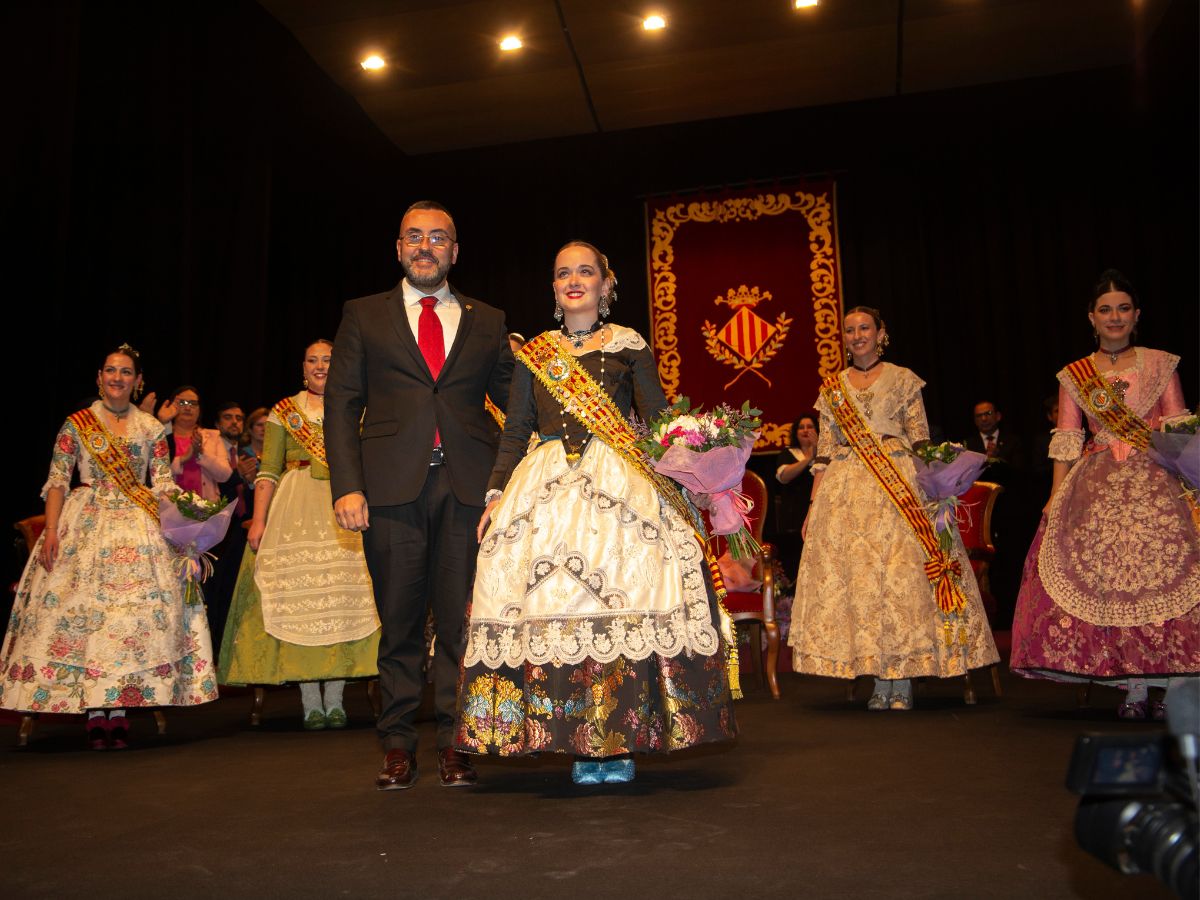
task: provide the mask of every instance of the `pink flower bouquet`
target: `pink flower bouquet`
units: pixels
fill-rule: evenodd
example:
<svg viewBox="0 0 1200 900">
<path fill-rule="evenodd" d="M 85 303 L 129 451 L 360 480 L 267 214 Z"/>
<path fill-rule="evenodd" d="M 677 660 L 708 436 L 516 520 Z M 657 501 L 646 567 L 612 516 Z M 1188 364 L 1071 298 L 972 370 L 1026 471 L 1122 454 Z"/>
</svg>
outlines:
<svg viewBox="0 0 1200 900">
<path fill-rule="evenodd" d="M 181 491 L 174 494 L 160 497 L 159 505 L 160 526 L 164 537 L 179 554 L 176 560 L 176 570 L 184 584 L 188 603 L 200 602 L 198 584 L 212 574 L 212 556 L 208 551 L 223 539 L 228 529 L 234 509 L 226 497 L 216 501 L 208 501 L 189 491 Z"/>
<path fill-rule="evenodd" d="M 967 450 L 960 444 L 945 442 L 939 444 L 927 444 L 914 452 L 918 485 L 935 507 L 935 528 L 943 549 L 948 549 L 952 539 L 951 525 L 957 526 L 958 497 L 969 489 L 988 463 L 988 458 L 984 454 Z"/>
<path fill-rule="evenodd" d="M 675 481 L 685 488 L 698 508 L 707 510 L 712 534 L 727 536 L 731 556 L 735 559 L 752 556 L 761 549 L 749 528 L 752 503 L 738 490 L 761 426 L 760 413 L 745 403 L 739 411 L 722 404 L 707 413 L 691 408 L 688 397 L 682 397 L 659 418 L 649 424 L 647 434 L 637 445 L 648 456 L 655 471 Z"/>
</svg>

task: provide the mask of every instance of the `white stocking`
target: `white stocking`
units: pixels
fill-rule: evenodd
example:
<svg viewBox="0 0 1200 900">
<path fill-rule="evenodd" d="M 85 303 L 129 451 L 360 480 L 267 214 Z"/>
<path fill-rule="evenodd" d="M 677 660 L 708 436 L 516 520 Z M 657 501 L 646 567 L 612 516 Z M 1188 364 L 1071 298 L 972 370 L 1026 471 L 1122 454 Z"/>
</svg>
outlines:
<svg viewBox="0 0 1200 900">
<path fill-rule="evenodd" d="M 346 682 L 342 680 L 328 681 L 323 683 L 324 695 L 324 709 L 327 713 L 335 709 L 343 709 L 343 693 Z"/>
<path fill-rule="evenodd" d="M 300 684 L 301 697 L 303 706 L 303 713 L 305 718 L 314 710 L 323 712 L 320 688 L 320 682 L 307 682 Z"/>
<path fill-rule="evenodd" d="M 1127 694 L 1125 699 L 1125 703 L 1136 703 L 1146 701 L 1148 693 L 1148 687 L 1146 679 L 1140 678 L 1129 678 L 1128 683 Z"/>
</svg>

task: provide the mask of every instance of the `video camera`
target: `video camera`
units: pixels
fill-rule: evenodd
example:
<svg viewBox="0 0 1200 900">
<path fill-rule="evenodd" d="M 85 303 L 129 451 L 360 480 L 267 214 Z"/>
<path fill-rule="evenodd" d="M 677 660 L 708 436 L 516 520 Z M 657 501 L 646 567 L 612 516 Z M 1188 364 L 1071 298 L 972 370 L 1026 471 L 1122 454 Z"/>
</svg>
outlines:
<svg viewBox="0 0 1200 900">
<path fill-rule="evenodd" d="M 1198 818 L 1197 745 L 1200 740 L 1200 682 L 1190 678 L 1184 687 L 1171 692 L 1167 705 L 1169 735 L 1150 733 L 1114 735 L 1084 734 L 1077 739 L 1067 776 L 1067 788 L 1082 796 L 1075 818 L 1076 840 L 1082 849 L 1125 874 L 1150 873 L 1179 896 L 1194 900 L 1200 896 L 1200 823 Z"/>
</svg>

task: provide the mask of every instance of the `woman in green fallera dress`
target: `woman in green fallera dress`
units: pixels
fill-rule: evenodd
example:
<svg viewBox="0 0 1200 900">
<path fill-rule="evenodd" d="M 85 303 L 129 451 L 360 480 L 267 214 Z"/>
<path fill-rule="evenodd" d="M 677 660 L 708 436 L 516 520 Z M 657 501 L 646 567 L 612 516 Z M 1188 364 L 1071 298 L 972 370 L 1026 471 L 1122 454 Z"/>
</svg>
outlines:
<svg viewBox="0 0 1200 900">
<path fill-rule="evenodd" d="M 376 677 L 379 624 L 359 534 L 340 528 L 334 519 L 323 437 L 323 397 L 332 349 L 331 341 L 319 340 L 307 347 L 304 361 L 305 391 L 278 402 L 269 415 L 260 467 L 256 482 L 254 513 L 222 643 L 218 669 L 220 683 L 235 685 L 300 683 L 305 729 L 342 728 L 347 721 L 342 700 L 345 679 Z"/>
</svg>

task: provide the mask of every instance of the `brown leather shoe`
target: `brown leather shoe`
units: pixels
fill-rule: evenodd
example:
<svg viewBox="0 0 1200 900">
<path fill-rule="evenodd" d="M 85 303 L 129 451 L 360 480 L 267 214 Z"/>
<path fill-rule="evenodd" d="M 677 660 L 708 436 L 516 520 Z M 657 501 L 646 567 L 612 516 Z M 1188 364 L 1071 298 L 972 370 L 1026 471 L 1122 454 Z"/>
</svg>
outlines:
<svg viewBox="0 0 1200 900">
<path fill-rule="evenodd" d="M 376 787 L 380 790 L 401 790 L 410 788 L 415 784 L 418 774 L 415 760 L 412 752 L 402 749 L 392 749 L 386 753 L 383 766 L 376 779 Z"/>
<path fill-rule="evenodd" d="M 453 787 L 474 785 L 477 781 L 477 774 L 466 755 L 451 748 L 443 748 L 438 750 L 438 763 L 441 786 Z"/>
</svg>

